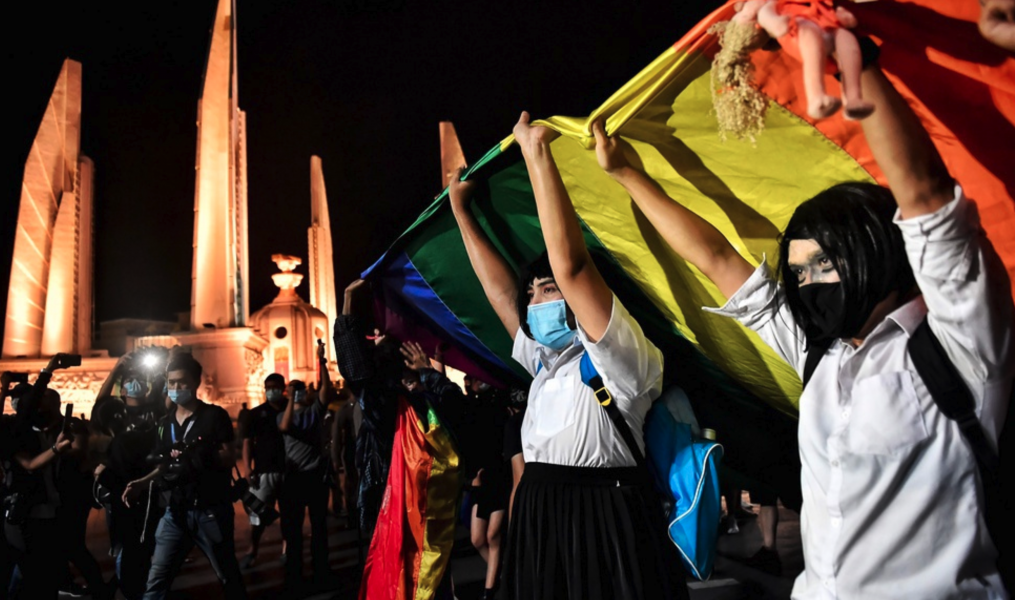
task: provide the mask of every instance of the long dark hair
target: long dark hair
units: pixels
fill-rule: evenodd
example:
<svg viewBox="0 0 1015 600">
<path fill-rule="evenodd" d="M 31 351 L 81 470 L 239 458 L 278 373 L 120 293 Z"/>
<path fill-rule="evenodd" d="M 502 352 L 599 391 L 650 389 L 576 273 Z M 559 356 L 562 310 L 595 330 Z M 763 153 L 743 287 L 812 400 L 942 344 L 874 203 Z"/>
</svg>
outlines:
<svg viewBox="0 0 1015 600">
<path fill-rule="evenodd" d="M 797 278 L 788 264 L 789 243 L 793 240 L 812 239 L 818 243 L 835 266 L 841 280 L 847 307 L 846 320 L 842 325 L 843 336 L 854 335 L 859 332 L 877 304 L 893 292 L 907 295 L 916 285 L 899 228 L 892 222 L 897 206 L 890 191 L 882 186 L 860 182 L 850 182 L 836 185 L 821 192 L 797 208 L 780 240 L 780 258 L 779 271 L 785 288 L 790 309 L 796 321 L 812 339 L 817 333 L 799 295 Z"/>
</svg>

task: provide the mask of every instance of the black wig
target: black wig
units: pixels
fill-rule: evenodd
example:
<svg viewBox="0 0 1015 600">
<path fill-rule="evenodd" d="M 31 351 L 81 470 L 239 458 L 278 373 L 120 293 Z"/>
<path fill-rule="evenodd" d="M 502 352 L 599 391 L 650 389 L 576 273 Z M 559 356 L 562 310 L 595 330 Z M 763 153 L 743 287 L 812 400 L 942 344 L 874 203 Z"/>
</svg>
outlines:
<svg viewBox="0 0 1015 600">
<path fill-rule="evenodd" d="M 851 337 L 859 333 L 876 305 L 894 291 L 904 296 L 915 288 L 915 279 L 907 257 L 901 232 L 893 222 L 897 205 L 890 191 L 882 186 L 860 182 L 850 182 L 836 185 L 821 192 L 797 208 L 780 240 L 780 275 L 785 287 L 789 307 L 794 317 L 810 338 L 817 337 L 817 332 L 799 295 L 797 278 L 788 264 L 789 241 L 812 239 L 818 243 L 833 263 L 841 280 L 847 308 L 846 317 L 839 330 L 838 337 Z"/>
</svg>

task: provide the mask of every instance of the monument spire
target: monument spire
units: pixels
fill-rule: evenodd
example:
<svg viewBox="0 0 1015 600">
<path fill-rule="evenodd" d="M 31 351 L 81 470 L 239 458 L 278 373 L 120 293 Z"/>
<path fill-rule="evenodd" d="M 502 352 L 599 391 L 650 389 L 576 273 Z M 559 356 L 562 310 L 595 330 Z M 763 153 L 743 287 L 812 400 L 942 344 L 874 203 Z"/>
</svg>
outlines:
<svg viewBox="0 0 1015 600">
<path fill-rule="evenodd" d="M 310 295 L 310 303 L 327 316 L 329 328 L 333 326 L 338 313 L 334 272 L 333 249 L 327 196 L 320 157 L 311 156 L 311 188 L 312 222 L 308 232 Z M 328 349 L 329 362 L 335 358 L 330 339 L 324 339 Z"/>
<path fill-rule="evenodd" d="M 208 325 L 218 328 L 240 327 L 246 324 L 249 309 L 246 144 L 245 113 L 238 108 L 235 0 L 219 0 L 213 27 L 201 97 L 198 104 L 198 130 L 196 170 L 195 215 L 191 326 L 196 331 Z"/>
<path fill-rule="evenodd" d="M 25 165 L 9 286 L 2 355 L 6 358 L 47 356 L 61 352 L 86 353 L 90 348 L 91 335 L 92 187 L 93 166 L 88 158 L 80 155 L 82 68 L 80 63 L 67 58 L 63 65 Z"/>
</svg>

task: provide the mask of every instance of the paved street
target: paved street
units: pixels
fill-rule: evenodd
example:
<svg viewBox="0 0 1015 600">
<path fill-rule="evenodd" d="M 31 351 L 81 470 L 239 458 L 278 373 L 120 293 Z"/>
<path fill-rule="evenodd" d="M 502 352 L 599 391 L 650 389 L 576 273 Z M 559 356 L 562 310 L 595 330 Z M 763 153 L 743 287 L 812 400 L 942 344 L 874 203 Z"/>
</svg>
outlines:
<svg viewBox="0 0 1015 600">
<path fill-rule="evenodd" d="M 741 522 L 741 533 L 721 536 L 715 572 L 708 582 L 690 582 L 692 600 L 776 599 L 788 597 L 794 577 L 802 568 L 798 518 L 795 514 L 782 508 L 778 547 L 784 570 L 783 577 L 771 577 L 739 564 L 736 559 L 749 556 L 761 546 L 761 536 L 753 518 Z M 314 600 L 334 599 L 338 600 L 355 599 L 359 581 L 359 556 L 356 531 L 344 529 L 344 519 L 329 518 L 330 565 L 337 575 L 333 586 L 312 596 Z M 283 567 L 279 560 L 281 553 L 281 536 L 277 525 L 273 525 L 264 536 L 258 561 L 244 574 L 250 598 L 277 598 L 283 591 Z M 485 564 L 470 545 L 467 529 L 460 527 L 452 559 L 452 568 L 458 600 L 474 600 L 481 595 Z M 175 581 L 172 599 L 220 598 L 221 589 L 209 564 L 196 549 Z M 113 561 L 108 555 L 108 542 L 100 512 L 94 510 L 89 523 L 89 547 L 99 560 L 107 579 L 113 575 Z M 249 526 L 245 515 L 237 505 L 236 529 L 237 551 L 241 557 L 246 553 L 249 537 Z M 306 544 L 306 563 L 309 570 L 309 544 Z M 309 536 L 309 521 L 305 525 L 305 533 Z"/>
</svg>

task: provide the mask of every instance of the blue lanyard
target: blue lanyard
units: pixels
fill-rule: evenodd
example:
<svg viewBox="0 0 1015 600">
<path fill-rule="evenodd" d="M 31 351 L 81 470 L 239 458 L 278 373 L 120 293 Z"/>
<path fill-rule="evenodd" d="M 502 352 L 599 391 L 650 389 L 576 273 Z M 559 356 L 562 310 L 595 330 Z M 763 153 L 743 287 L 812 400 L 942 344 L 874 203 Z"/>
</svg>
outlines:
<svg viewBox="0 0 1015 600">
<path fill-rule="evenodd" d="M 174 414 L 171 418 L 170 426 L 171 438 L 173 444 L 177 444 L 177 439 L 176 430 L 178 426 Z M 194 423 L 194 416 L 192 416 L 186 428 L 181 437 L 184 441 Z"/>
</svg>

